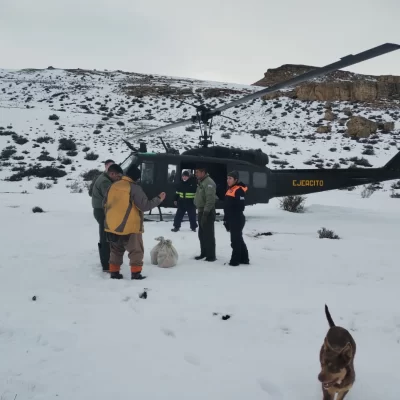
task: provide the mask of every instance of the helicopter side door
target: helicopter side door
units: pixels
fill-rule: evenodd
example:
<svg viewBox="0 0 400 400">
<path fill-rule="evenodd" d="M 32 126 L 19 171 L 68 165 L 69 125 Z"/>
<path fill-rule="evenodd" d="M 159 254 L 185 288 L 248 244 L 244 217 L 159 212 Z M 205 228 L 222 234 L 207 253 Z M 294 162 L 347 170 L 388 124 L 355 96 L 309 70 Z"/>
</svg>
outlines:
<svg viewBox="0 0 400 400">
<path fill-rule="evenodd" d="M 175 198 L 177 186 L 180 180 L 180 176 L 179 165 L 175 162 L 169 161 L 168 164 L 163 166 L 163 171 L 160 171 L 159 176 L 162 177 L 164 191 L 166 192 L 168 200 L 168 204 L 170 204 L 173 208 L 173 203 Z"/>
<path fill-rule="evenodd" d="M 253 170 L 251 173 L 251 186 L 252 196 L 249 196 L 249 204 L 264 203 L 269 203 L 268 191 L 269 177 L 267 170 L 263 169 L 257 170 Z"/>
<path fill-rule="evenodd" d="M 146 160 L 142 160 L 138 166 L 141 172 L 140 184 L 149 199 L 155 197 L 160 193 L 156 189 L 158 185 L 156 179 L 157 176 L 156 165 L 153 161 Z"/>
<path fill-rule="evenodd" d="M 142 159 L 140 161 L 139 168 L 141 171 L 141 185 L 148 198 L 150 199 L 158 195 L 162 192 L 166 192 L 166 199 L 161 205 L 165 207 L 174 207 L 173 203 L 176 192 L 176 184 L 178 181 L 179 173 L 177 176 L 177 164 L 169 163 L 159 160 Z"/>
<path fill-rule="evenodd" d="M 207 168 L 207 172 L 214 181 L 216 185 L 216 193 L 217 195 L 216 208 L 222 208 L 224 199 L 227 188 L 226 180 L 227 172 L 227 167 L 225 163 L 221 162 L 214 161 L 212 162 L 204 162 Z M 182 171 L 187 170 L 190 174 L 194 176 L 196 165 L 196 161 L 182 161 L 178 163 L 177 176 L 177 182 L 179 182 L 181 173 Z"/>
</svg>

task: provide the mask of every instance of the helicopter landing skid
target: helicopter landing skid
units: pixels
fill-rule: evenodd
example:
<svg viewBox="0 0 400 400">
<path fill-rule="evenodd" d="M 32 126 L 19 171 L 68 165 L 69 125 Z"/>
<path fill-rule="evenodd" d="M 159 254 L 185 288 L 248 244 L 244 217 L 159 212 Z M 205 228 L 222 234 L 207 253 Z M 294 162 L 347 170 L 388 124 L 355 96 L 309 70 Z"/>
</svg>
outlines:
<svg viewBox="0 0 400 400">
<path fill-rule="evenodd" d="M 162 223 L 163 219 L 163 215 L 160 207 L 157 207 L 159 212 L 159 219 Z M 148 219 L 144 218 L 144 221 L 154 221 L 154 219 Z M 152 211 L 153 210 L 150 210 L 148 215 L 151 215 Z"/>
<path fill-rule="evenodd" d="M 152 215 L 151 211 L 147 214 L 145 215 L 144 220 L 146 222 L 173 222 L 175 215 L 175 210 L 166 214 L 161 213 L 163 212 L 159 208 L 159 215 L 157 216 L 156 214 Z M 217 212 L 216 217 L 216 221 L 222 221 L 223 219 L 223 215 Z M 182 221 L 183 222 L 188 222 L 189 220 L 187 215 L 185 215 Z"/>
</svg>

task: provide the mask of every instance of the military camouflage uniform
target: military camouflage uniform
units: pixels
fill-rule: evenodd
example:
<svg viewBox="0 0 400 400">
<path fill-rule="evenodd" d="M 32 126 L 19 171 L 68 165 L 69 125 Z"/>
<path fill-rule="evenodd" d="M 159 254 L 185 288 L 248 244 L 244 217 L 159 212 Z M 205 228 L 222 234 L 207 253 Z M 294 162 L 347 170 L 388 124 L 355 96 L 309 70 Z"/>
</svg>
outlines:
<svg viewBox="0 0 400 400">
<path fill-rule="evenodd" d="M 102 203 L 108 189 L 113 182 L 106 172 L 102 172 L 96 179 L 94 179 L 89 189 L 89 194 L 92 198 L 93 215 L 99 225 L 99 240 L 98 245 L 100 260 L 104 271 L 108 271 L 109 269 L 110 245 L 107 241 L 106 236 L 104 229 L 105 215 Z"/>
<path fill-rule="evenodd" d="M 194 203 L 198 211 L 198 218 L 199 228 L 198 235 L 200 242 L 201 253 L 196 259 L 206 258 L 207 261 L 215 261 L 216 255 L 215 231 L 214 226 L 216 216 L 215 205 L 217 199 L 216 194 L 216 184 L 208 174 L 200 181 L 199 181 L 194 200 Z"/>
</svg>

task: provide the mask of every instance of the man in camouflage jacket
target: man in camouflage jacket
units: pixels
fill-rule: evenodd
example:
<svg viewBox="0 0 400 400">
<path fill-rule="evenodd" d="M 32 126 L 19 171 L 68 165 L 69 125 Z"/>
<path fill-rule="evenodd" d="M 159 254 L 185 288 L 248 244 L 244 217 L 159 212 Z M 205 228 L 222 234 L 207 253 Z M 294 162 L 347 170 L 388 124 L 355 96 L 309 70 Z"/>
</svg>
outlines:
<svg viewBox="0 0 400 400">
<path fill-rule="evenodd" d="M 198 185 L 194 199 L 194 203 L 198 211 L 198 221 L 199 227 L 198 236 L 199 238 L 201 251 L 199 256 L 195 257 L 196 261 L 205 258 L 207 261 L 212 262 L 216 260 L 216 253 L 215 232 L 214 225 L 216 216 L 215 205 L 217 199 L 216 194 L 216 184 L 206 171 L 205 167 L 199 166 L 195 171 L 196 177 L 198 180 Z"/>
</svg>

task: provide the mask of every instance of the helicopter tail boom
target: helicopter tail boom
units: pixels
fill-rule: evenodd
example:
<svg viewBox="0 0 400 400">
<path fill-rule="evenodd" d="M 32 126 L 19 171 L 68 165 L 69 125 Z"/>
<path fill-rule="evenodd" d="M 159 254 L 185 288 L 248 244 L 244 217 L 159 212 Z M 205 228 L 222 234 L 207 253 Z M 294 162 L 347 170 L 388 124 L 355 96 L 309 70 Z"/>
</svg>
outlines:
<svg viewBox="0 0 400 400">
<path fill-rule="evenodd" d="M 377 168 L 315 169 L 279 170 L 271 170 L 270 179 L 270 185 L 271 189 L 269 195 L 270 198 L 287 196 L 292 195 L 301 195 L 325 191 L 386 181 L 396 179 L 400 179 L 400 151 L 387 163 L 383 167 Z"/>
</svg>

